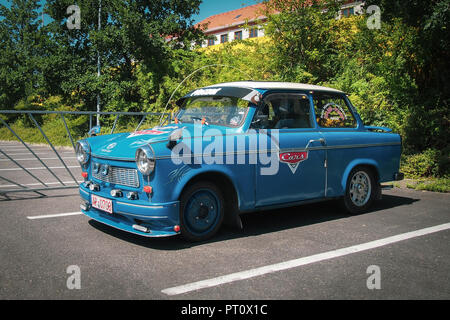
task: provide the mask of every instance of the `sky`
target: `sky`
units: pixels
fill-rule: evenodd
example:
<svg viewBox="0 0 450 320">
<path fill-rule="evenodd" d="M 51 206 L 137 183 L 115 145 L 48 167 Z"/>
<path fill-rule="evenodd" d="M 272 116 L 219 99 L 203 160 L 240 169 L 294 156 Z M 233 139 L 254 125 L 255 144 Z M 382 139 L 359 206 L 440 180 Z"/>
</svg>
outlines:
<svg viewBox="0 0 450 320">
<path fill-rule="evenodd" d="M 203 0 L 200 6 L 200 10 L 199 14 L 193 17 L 195 24 L 210 16 L 221 13 L 241 8 L 247 6 L 255 4 L 262 1 L 260 0 Z M 4 0 L 0 0 L 0 3 L 8 6 L 8 1 Z M 45 0 L 40 1 L 41 4 L 45 2 Z M 76 3 L 76 0 L 73 1 Z"/>
</svg>

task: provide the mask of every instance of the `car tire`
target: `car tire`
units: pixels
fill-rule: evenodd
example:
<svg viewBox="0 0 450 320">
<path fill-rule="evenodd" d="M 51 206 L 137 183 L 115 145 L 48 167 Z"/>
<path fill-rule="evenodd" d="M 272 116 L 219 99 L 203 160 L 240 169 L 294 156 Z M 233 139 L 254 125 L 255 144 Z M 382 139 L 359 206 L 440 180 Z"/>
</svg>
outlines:
<svg viewBox="0 0 450 320">
<path fill-rule="evenodd" d="M 187 241 L 203 241 L 208 239 L 215 235 L 220 228 L 224 218 L 224 212 L 225 202 L 221 190 L 213 183 L 206 181 L 200 181 L 189 186 L 183 192 L 180 198 L 180 220 L 181 234 Z"/>
<path fill-rule="evenodd" d="M 366 167 L 359 166 L 352 169 L 347 180 L 345 194 L 342 202 L 345 210 L 351 214 L 360 214 L 366 212 L 373 202 L 377 195 L 377 186 L 374 175 L 370 169 Z"/>
</svg>

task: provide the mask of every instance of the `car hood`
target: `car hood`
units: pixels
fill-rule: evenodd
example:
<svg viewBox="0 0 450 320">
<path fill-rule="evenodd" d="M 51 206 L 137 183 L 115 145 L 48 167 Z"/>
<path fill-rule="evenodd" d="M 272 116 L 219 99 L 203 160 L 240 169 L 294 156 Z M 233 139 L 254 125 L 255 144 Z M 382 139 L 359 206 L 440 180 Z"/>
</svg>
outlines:
<svg viewBox="0 0 450 320">
<path fill-rule="evenodd" d="M 91 148 L 91 152 L 94 157 L 121 160 L 134 161 L 136 150 L 141 147 L 150 143 L 154 144 L 159 142 L 163 143 L 167 142 L 170 134 L 175 130 L 181 128 L 186 136 L 199 138 L 204 135 L 210 132 L 214 132 L 214 134 L 227 134 L 236 130 L 219 126 L 195 126 L 191 124 L 181 125 L 172 124 L 165 126 L 125 133 L 121 133 L 109 135 L 104 135 L 93 137 L 88 139 Z M 164 146 L 163 148 L 153 146 L 157 156 L 163 156 L 165 153 L 170 154 L 170 150 Z M 212 131 L 205 130 L 215 129 Z"/>
<path fill-rule="evenodd" d="M 140 130 L 132 132 L 98 136 L 88 139 L 91 147 L 91 152 L 94 157 L 115 159 L 122 160 L 135 160 L 135 153 L 138 148 L 151 143 L 167 141 L 169 136 L 172 131 L 178 129 L 179 125 L 169 125 L 171 126 L 157 127 L 149 129 Z"/>
</svg>

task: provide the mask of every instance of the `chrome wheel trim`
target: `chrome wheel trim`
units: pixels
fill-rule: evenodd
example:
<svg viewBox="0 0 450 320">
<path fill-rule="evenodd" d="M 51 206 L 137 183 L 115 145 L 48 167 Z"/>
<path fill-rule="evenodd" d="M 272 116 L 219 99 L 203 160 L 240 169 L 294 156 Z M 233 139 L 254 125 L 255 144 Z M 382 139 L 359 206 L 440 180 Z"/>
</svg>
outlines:
<svg viewBox="0 0 450 320">
<path fill-rule="evenodd" d="M 369 200 L 371 195 L 372 190 L 371 181 L 369 175 L 364 171 L 357 171 L 352 177 L 350 181 L 349 190 L 349 195 L 352 202 L 355 206 L 360 207 L 364 206 Z"/>
</svg>

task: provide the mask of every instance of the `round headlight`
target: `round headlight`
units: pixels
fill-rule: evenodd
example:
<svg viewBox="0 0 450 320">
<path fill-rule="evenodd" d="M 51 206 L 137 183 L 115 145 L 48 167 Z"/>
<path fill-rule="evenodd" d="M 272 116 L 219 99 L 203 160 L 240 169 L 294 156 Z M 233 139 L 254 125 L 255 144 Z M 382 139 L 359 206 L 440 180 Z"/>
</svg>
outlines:
<svg viewBox="0 0 450 320">
<path fill-rule="evenodd" d="M 86 141 L 82 140 L 82 141 L 77 142 L 76 149 L 76 155 L 77 159 L 81 165 L 85 165 L 89 160 L 90 152 L 90 147 L 88 143 Z"/>
<path fill-rule="evenodd" d="M 152 173 L 155 167 L 155 158 L 153 150 L 149 146 L 145 146 L 138 149 L 137 150 L 135 156 L 136 164 L 139 171 L 144 175 L 148 175 Z"/>
</svg>

